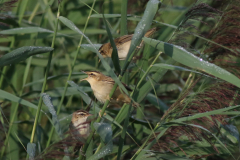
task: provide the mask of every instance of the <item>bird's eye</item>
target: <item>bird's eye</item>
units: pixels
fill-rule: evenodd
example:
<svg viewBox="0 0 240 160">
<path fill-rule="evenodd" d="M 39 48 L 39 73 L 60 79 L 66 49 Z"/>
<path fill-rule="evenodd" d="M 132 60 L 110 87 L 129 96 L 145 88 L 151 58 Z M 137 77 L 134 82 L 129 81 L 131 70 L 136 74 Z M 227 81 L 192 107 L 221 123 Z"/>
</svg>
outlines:
<svg viewBox="0 0 240 160">
<path fill-rule="evenodd" d="M 94 75 L 92 72 L 90 75 Z"/>
</svg>

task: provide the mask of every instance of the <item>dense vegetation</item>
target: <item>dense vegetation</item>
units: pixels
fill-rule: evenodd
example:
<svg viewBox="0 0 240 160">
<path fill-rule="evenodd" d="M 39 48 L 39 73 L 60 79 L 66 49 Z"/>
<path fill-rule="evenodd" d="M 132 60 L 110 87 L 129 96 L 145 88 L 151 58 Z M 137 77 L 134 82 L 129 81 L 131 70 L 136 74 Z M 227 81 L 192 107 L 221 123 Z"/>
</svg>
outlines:
<svg viewBox="0 0 240 160">
<path fill-rule="evenodd" d="M 1 69 L 0 76 L 0 159 L 98 159 L 117 159 L 152 160 L 169 159 L 173 160 L 186 159 L 239 159 L 239 103 L 240 71 L 239 67 L 240 43 L 240 13 L 239 0 L 187 0 L 183 1 L 175 0 L 108 0 L 40 0 L 36 1 L 24 0 L 1 0 L 0 33 L 0 49 L 1 53 L 0 64 Z M 120 90 L 132 98 L 132 103 L 120 107 L 112 106 L 108 107 L 108 99 L 104 104 L 98 103 L 88 82 L 79 80 L 87 77 L 82 71 L 99 71 L 113 78 L 115 82 L 114 89 L 119 86 Z M 114 46 L 113 39 L 128 34 L 133 34 L 132 42 L 126 60 L 119 60 L 115 49 L 111 58 L 103 58 L 98 51 L 102 44 L 110 42 Z M 72 113 L 81 109 L 93 114 L 87 123 L 91 123 L 92 131 L 86 140 L 76 139 L 69 129 Z M 159 29 L 150 37 L 143 36 L 150 29 L 155 27 Z M 120 80 L 128 85 L 133 91 L 129 92 L 121 85 Z M 143 47 L 138 47 L 141 42 L 145 42 Z"/>
</svg>

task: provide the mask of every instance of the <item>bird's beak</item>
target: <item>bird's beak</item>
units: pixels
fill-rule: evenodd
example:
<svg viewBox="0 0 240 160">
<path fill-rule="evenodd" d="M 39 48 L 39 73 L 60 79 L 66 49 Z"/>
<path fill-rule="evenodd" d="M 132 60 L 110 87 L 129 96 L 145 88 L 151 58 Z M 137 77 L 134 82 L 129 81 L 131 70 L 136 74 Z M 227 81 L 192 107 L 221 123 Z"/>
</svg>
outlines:
<svg viewBox="0 0 240 160">
<path fill-rule="evenodd" d="M 81 70 L 81 72 L 83 72 L 84 74 L 88 74 L 86 72 Z"/>
<path fill-rule="evenodd" d="M 88 80 L 86 79 L 89 77 L 85 78 L 81 80 L 80 81 L 80 82 L 86 80 Z M 80 71 L 82 72 L 84 72 L 82 73 L 89 75 L 84 71 Z"/>
<path fill-rule="evenodd" d="M 86 80 L 87 80 L 87 78 L 83 78 L 85 79 L 80 80 L 80 82 Z"/>
</svg>

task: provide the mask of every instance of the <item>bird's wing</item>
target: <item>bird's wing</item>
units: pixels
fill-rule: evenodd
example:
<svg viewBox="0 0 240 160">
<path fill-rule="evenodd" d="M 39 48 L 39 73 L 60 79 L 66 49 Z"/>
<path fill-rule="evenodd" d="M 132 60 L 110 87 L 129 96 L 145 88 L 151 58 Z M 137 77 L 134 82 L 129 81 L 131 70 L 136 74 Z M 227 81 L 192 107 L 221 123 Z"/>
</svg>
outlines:
<svg viewBox="0 0 240 160">
<path fill-rule="evenodd" d="M 144 37 L 149 37 L 153 35 L 154 33 L 160 29 L 159 27 L 155 27 L 151 29 L 150 29 L 145 33 Z"/>
<path fill-rule="evenodd" d="M 107 82 L 114 85 L 115 83 L 115 82 L 111 77 L 107 77 L 103 80 L 101 80 Z M 132 89 L 124 83 L 122 83 L 123 85 L 128 91 L 132 91 Z"/>
<path fill-rule="evenodd" d="M 118 45 L 119 45 L 132 40 L 132 38 L 133 34 L 129 35 L 125 35 L 118 38 L 114 39 L 115 44 Z"/>
</svg>

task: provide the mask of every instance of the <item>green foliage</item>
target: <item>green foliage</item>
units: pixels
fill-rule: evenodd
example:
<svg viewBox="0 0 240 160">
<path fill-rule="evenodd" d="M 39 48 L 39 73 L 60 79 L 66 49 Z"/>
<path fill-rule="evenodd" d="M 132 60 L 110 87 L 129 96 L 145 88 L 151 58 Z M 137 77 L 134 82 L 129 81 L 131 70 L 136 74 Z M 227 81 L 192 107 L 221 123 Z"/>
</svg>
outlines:
<svg viewBox="0 0 240 160">
<path fill-rule="evenodd" d="M 108 1 L 92 0 L 50 0 L 35 1 L 23 0 L 7 0 L 0 2 L 1 15 L 0 20 L 0 48 L 1 52 L 0 63 L 1 70 L 0 87 L 0 159 L 107 159 L 155 160 L 166 159 L 172 160 L 193 159 L 238 159 L 239 149 L 239 119 L 240 109 L 239 103 L 240 71 L 239 66 L 240 58 L 239 6 L 239 0 L 227 1 L 202 1 L 188 0 L 184 1 L 174 0 L 169 1 L 159 0 L 113 0 Z M 91 87 L 86 81 L 79 81 L 86 77 L 81 71 L 97 70 L 113 78 L 115 84 L 105 104 L 99 103 L 94 96 Z M 81 109 L 89 112 L 94 116 L 87 119 L 91 125 L 91 132 L 84 142 L 74 138 L 69 128 L 73 112 Z M 126 61 L 119 61 L 114 39 L 128 33 L 134 33 Z M 117 87 L 131 98 L 132 102 L 119 107 L 110 105 L 111 97 Z M 104 58 L 98 51 L 101 45 L 109 42 L 113 47 L 112 58 Z M 151 38 L 143 37 L 146 32 L 153 27 L 161 27 Z M 132 93 L 128 92 L 122 81 L 132 88 Z M 144 43 L 143 48 L 139 47 L 139 43 Z"/>
</svg>

